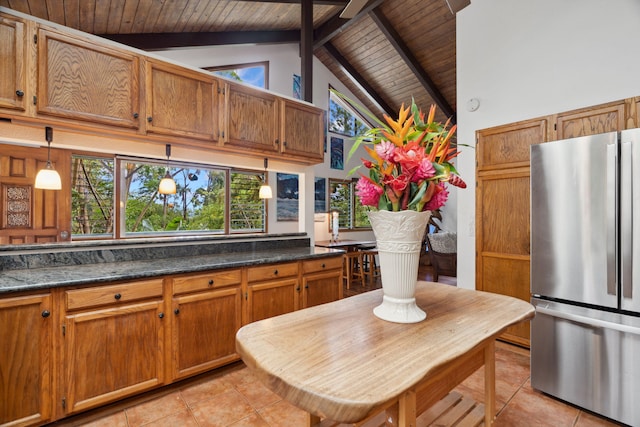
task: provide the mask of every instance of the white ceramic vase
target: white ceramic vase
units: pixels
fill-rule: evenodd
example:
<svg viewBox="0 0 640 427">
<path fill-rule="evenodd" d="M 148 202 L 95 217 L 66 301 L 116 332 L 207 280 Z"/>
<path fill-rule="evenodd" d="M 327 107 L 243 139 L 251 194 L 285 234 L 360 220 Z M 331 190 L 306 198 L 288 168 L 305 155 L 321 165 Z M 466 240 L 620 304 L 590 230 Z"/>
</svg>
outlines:
<svg viewBox="0 0 640 427">
<path fill-rule="evenodd" d="M 423 249 L 422 244 L 425 230 L 431 215 L 430 211 L 419 212 L 408 210 L 395 212 L 389 211 L 374 211 L 367 213 L 376 238 L 383 292 L 383 302 L 373 310 L 375 315 L 384 320 L 399 323 L 415 323 L 426 319 L 426 313 L 416 305 L 415 294 L 420 254 Z"/>
</svg>

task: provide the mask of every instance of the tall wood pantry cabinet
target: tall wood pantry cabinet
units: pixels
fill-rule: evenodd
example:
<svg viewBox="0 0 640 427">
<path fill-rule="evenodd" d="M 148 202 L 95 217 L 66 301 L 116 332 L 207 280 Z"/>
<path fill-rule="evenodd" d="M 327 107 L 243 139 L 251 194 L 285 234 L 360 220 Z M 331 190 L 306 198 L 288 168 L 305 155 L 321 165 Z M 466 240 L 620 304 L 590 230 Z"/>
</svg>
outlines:
<svg viewBox="0 0 640 427">
<path fill-rule="evenodd" d="M 476 164 L 476 289 L 512 296 L 530 302 L 530 215 L 535 213 L 535 207 L 530 207 L 530 145 L 556 140 L 621 130 L 626 127 L 635 127 L 637 122 L 637 99 L 634 98 L 485 129 L 477 131 Z M 503 335 L 503 339 L 526 347 L 530 346 L 530 325 L 526 322 L 509 328 Z"/>
</svg>

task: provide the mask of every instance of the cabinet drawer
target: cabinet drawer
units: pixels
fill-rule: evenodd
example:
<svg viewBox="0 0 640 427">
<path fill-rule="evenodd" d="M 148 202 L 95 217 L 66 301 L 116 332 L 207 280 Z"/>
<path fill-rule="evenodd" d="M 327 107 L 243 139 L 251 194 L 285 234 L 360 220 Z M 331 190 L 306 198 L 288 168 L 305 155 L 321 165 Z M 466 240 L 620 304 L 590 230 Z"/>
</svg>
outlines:
<svg viewBox="0 0 640 427">
<path fill-rule="evenodd" d="M 209 289 L 218 288 L 233 285 L 241 284 L 241 272 L 240 268 L 235 270 L 218 271 L 175 278 L 173 280 L 173 294 L 181 294 Z"/>
<path fill-rule="evenodd" d="M 162 297 L 163 293 L 163 279 L 154 279 L 145 281 L 117 284 L 119 285 L 102 286 L 80 289 L 69 290 L 65 291 L 66 310 L 75 310 L 118 303 L 119 304 L 144 299 Z"/>
<path fill-rule="evenodd" d="M 297 261 L 292 263 L 274 264 L 258 267 L 252 267 L 248 269 L 248 282 L 260 281 L 293 276 L 298 274 L 298 265 Z"/>
<path fill-rule="evenodd" d="M 315 272 L 342 268 L 343 262 L 343 256 L 328 258 L 324 258 L 312 260 L 304 261 L 302 269 L 304 274 Z"/>
</svg>

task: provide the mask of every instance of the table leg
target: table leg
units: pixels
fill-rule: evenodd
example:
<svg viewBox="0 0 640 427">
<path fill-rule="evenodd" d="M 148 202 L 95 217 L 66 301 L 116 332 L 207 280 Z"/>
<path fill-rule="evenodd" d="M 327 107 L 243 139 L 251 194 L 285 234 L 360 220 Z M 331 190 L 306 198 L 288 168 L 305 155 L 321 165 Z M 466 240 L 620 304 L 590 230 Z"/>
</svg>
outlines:
<svg viewBox="0 0 640 427">
<path fill-rule="evenodd" d="M 491 341 L 484 349 L 484 362 L 485 376 L 484 380 L 485 386 L 485 420 L 484 425 L 487 427 L 492 425 L 494 420 L 496 399 L 495 398 L 495 341 Z"/>
<path fill-rule="evenodd" d="M 416 427 L 416 395 L 415 391 L 407 391 L 400 397 L 399 402 L 399 427 Z"/>
</svg>

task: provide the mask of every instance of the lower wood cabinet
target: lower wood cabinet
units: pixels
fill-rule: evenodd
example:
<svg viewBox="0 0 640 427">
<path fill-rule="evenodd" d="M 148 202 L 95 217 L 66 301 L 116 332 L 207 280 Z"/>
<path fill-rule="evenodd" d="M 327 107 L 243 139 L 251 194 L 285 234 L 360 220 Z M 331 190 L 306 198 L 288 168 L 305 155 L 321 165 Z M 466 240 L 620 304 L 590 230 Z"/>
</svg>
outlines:
<svg viewBox="0 0 640 427">
<path fill-rule="evenodd" d="M 245 323 L 248 323 L 291 312 L 299 308 L 299 298 L 300 288 L 298 262 L 279 264 L 248 268 L 247 273 L 246 310 Z"/>
<path fill-rule="evenodd" d="M 179 379 L 212 369 L 239 359 L 235 349 L 235 334 L 241 326 L 241 304 L 242 300 L 241 279 L 241 269 L 235 269 L 226 271 L 184 276 L 173 279 L 173 295 L 171 311 L 172 321 L 172 379 Z"/>
<path fill-rule="evenodd" d="M 163 279 L 130 282 L 109 286 L 99 286 L 65 291 L 64 300 L 67 308 L 62 325 L 63 354 L 61 363 L 63 374 L 60 381 L 63 385 L 62 407 L 65 414 L 75 413 L 153 388 L 164 383 L 164 356 L 165 334 L 167 326 L 163 297 Z"/>
<path fill-rule="evenodd" d="M 0 299 L 0 341 L 2 348 L 0 352 L 0 425 L 23 426 L 42 424 L 50 420 L 52 404 L 52 356 L 53 352 L 52 335 L 54 323 L 52 313 L 52 298 L 50 292 L 16 296 L 12 296 Z"/>
<path fill-rule="evenodd" d="M 302 263 L 302 297 L 301 308 L 305 308 L 337 300 L 343 298 L 342 275 L 342 271 L 343 261 L 342 257 L 304 261 Z M 336 282 L 340 285 L 336 287 Z"/>
<path fill-rule="evenodd" d="M 45 291 L 0 296 L 0 342 L 4 351 L 0 352 L 0 426 L 37 426 L 130 396 L 239 360 L 235 347 L 235 334 L 243 324 L 342 298 L 342 255 L 334 257 L 222 270 L 96 285 L 56 288 Z"/>
</svg>

